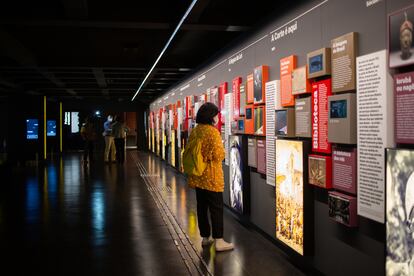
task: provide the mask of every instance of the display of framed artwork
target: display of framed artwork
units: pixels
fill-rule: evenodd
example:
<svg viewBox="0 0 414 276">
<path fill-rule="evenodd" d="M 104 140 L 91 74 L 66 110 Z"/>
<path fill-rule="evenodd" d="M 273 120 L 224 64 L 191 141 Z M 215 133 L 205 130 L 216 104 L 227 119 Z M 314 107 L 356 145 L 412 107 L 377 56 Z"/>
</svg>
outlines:
<svg viewBox="0 0 414 276">
<path fill-rule="evenodd" d="M 292 55 L 287 57 L 280 60 L 280 81 L 281 101 L 281 105 L 284 107 L 294 106 L 294 97 L 292 93 L 292 73 L 293 71 L 296 67 L 296 55 Z"/>
<path fill-rule="evenodd" d="M 246 88 L 246 103 L 249 104 L 253 104 L 254 102 L 254 79 L 253 74 L 249 74 L 247 77 Z"/>
<path fill-rule="evenodd" d="M 309 161 L 309 184 L 310 184 L 326 189 L 332 189 L 332 159 L 330 156 L 316 155 L 311 154 L 308 159 Z"/>
<path fill-rule="evenodd" d="M 246 105 L 245 114 L 245 133 L 248 134 L 253 134 L 255 133 L 254 110 L 254 105 Z"/>
<path fill-rule="evenodd" d="M 268 80 L 268 66 L 266 65 L 262 65 L 255 68 L 253 76 L 254 76 L 254 104 L 261 104 L 265 103 L 265 84 Z"/>
<path fill-rule="evenodd" d="M 293 95 L 297 95 L 307 93 L 311 93 L 311 85 L 309 80 L 308 79 L 307 67 L 306 66 L 302 66 L 293 70 L 292 75 L 292 93 Z"/>
<path fill-rule="evenodd" d="M 414 4 L 403 9 L 390 14 L 388 18 L 388 27 L 389 31 L 388 38 L 389 60 L 389 66 L 392 68 L 404 66 L 409 65 L 414 63 L 413 34 L 414 10 Z"/>
<path fill-rule="evenodd" d="M 329 216 L 331 218 L 337 222 L 341 223 L 349 227 L 353 227 L 357 226 L 358 222 L 357 217 L 357 201 L 356 197 L 354 197 L 336 192 L 329 192 L 328 196 L 328 200 Z"/>
<path fill-rule="evenodd" d="M 309 147 L 306 141 L 277 139 L 276 142 L 276 238 L 284 243 L 300 254 L 304 256 L 304 247 L 306 246 L 304 242 L 305 237 L 304 230 L 306 226 L 305 222 L 304 196 L 304 179 L 307 179 L 307 167 L 304 162 L 307 158 L 307 154 Z"/>
<path fill-rule="evenodd" d="M 254 134 L 257 135 L 265 135 L 265 107 L 263 106 L 259 106 L 254 108 Z"/>
<path fill-rule="evenodd" d="M 332 143 L 347 144 L 357 144 L 357 129 L 356 106 L 356 95 L 353 93 L 347 93 L 345 94 L 339 94 L 328 97 L 329 116 L 328 129 L 328 141 Z"/>
<path fill-rule="evenodd" d="M 249 200 L 248 201 L 249 193 L 249 183 L 248 170 L 246 166 L 247 148 L 247 139 L 245 136 L 237 135 L 229 135 L 229 153 L 230 187 L 230 206 L 240 214 L 245 214 L 248 212 Z"/>
<path fill-rule="evenodd" d="M 276 110 L 275 123 L 275 135 L 281 137 L 279 136 L 286 137 L 295 137 L 295 110 L 292 108 L 285 108 L 287 109 Z"/>
<path fill-rule="evenodd" d="M 403 276 L 413 275 L 414 253 L 414 155 L 414 150 L 410 149 L 386 149 L 386 156 L 387 163 L 386 170 L 386 275 L 405 275 Z"/>
<path fill-rule="evenodd" d="M 321 77 L 327 75 L 331 75 L 331 48 L 322 48 L 317 50 L 316 50 L 307 54 L 307 62 L 308 74 L 308 78 L 312 78 Z"/>
<path fill-rule="evenodd" d="M 356 57 L 358 54 L 357 48 L 358 42 L 358 33 L 354 32 L 349 33 L 334 39 L 331 42 L 331 51 L 332 73 L 332 92 L 336 93 L 348 91 L 356 91 Z"/>
</svg>

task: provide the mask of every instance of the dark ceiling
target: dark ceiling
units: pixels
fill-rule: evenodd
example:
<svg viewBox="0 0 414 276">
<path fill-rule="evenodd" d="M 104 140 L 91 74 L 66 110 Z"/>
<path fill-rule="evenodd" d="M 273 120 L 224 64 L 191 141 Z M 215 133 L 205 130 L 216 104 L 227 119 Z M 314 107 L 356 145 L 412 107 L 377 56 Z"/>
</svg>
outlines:
<svg viewBox="0 0 414 276">
<path fill-rule="evenodd" d="M 104 1 L 94 0 L 7 0 L 0 9 L 0 95 L 4 96 L 19 93 L 37 94 L 58 98 L 76 98 L 80 99 L 102 97 L 110 100 L 129 101 L 156 59 L 179 21 L 192 1 L 186 0 L 148 0 L 144 1 L 132 0 Z M 279 1 L 199 0 L 137 98 L 137 100 L 148 103 L 232 41 L 256 25 L 267 16 L 281 14 L 300 1 Z"/>
</svg>

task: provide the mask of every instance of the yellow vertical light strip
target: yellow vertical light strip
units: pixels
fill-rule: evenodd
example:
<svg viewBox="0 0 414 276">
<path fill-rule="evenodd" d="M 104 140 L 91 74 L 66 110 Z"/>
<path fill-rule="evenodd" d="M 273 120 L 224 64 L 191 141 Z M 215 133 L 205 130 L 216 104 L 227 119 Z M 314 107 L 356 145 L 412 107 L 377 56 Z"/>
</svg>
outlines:
<svg viewBox="0 0 414 276">
<path fill-rule="evenodd" d="M 46 96 L 44 96 L 43 106 L 44 110 L 44 128 L 44 158 L 46 161 L 47 157 L 47 122 L 46 115 L 47 117 L 46 111 L 47 113 L 46 104 Z"/>
<path fill-rule="evenodd" d="M 60 102 L 60 153 L 64 152 L 63 151 L 63 144 L 62 129 L 63 121 L 62 112 L 63 114 L 62 109 L 63 109 L 62 106 L 62 102 Z"/>
</svg>

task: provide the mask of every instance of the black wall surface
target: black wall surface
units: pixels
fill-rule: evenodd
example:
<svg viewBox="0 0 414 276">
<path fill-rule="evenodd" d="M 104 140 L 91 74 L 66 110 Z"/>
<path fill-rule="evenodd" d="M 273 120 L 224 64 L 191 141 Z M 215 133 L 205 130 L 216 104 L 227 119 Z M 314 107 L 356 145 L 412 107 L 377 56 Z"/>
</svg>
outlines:
<svg viewBox="0 0 414 276">
<path fill-rule="evenodd" d="M 202 66 L 191 75 L 151 104 L 150 108 L 154 111 L 165 105 L 181 100 L 186 96 L 203 94 L 208 88 L 227 81 L 231 92 L 231 82 L 234 77 L 241 76 L 246 82 L 246 76 L 253 72 L 254 67 L 265 64 L 270 66 L 269 80 L 280 79 L 279 59 L 293 54 L 297 55 L 297 67 L 305 65 L 307 53 L 323 47 L 330 47 L 330 40 L 350 32 L 359 32 L 358 55 L 363 55 L 387 48 L 387 22 L 388 14 L 414 4 L 412 0 L 381 0 L 377 1 L 365 0 L 328 0 L 326 1 L 312 1 L 297 7 L 279 18 L 270 18 L 269 22 L 251 32 L 250 34 L 224 49 L 221 53 Z M 328 216 L 327 196 L 326 191 L 314 190 L 314 250 L 313 255 L 303 258 L 304 262 L 327 275 L 385 275 L 385 243 L 385 225 L 360 217 L 359 228 L 351 229 L 330 220 Z M 259 174 L 250 172 L 251 188 L 251 222 L 270 236 L 275 238 L 275 188 L 266 184 Z M 272 34 L 295 24 L 297 22 L 297 30 L 272 42 Z M 224 193 L 225 204 L 229 202 L 228 186 Z M 228 167 L 224 166 L 226 186 L 228 184 Z M 230 62 L 236 56 L 241 57 L 236 62 Z M 288 254 L 294 254 L 287 250 Z"/>
</svg>

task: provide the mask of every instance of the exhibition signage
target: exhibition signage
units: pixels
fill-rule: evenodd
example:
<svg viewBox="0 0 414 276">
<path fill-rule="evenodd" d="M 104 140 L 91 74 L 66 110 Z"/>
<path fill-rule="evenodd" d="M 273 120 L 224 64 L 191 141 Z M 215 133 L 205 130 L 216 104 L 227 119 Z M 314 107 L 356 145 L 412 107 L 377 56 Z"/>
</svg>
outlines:
<svg viewBox="0 0 414 276">
<path fill-rule="evenodd" d="M 414 144 L 414 121 L 413 117 L 414 111 L 414 72 L 408 72 L 410 73 L 398 74 L 394 76 L 394 83 L 395 105 L 395 137 L 397 143 L 408 144 Z"/>
<path fill-rule="evenodd" d="M 292 73 L 294 68 L 295 70 L 296 66 L 296 57 L 295 55 L 291 55 L 280 60 L 280 71 L 281 99 L 281 103 L 283 107 L 292 106 L 294 105 L 294 97 L 292 93 Z"/>
<path fill-rule="evenodd" d="M 270 81 L 265 84 L 266 100 L 266 175 L 266 183 L 273 186 L 275 185 L 275 170 L 276 166 L 275 161 L 275 115 L 276 101 L 277 95 L 280 95 L 280 83 L 279 79 L 274 81 Z"/>
<path fill-rule="evenodd" d="M 241 77 L 237 77 L 233 79 L 232 84 L 233 100 L 234 114 L 234 118 L 237 119 L 240 115 L 240 87 L 242 79 Z"/>
<path fill-rule="evenodd" d="M 331 153 L 331 145 L 328 141 L 328 96 L 332 94 L 331 91 L 331 79 L 327 79 L 319 81 L 312 83 L 312 116 L 311 120 L 312 124 L 312 150 L 316 152 Z"/>
<path fill-rule="evenodd" d="M 225 164 L 229 166 L 229 137 L 231 133 L 231 123 L 233 120 L 233 95 L 232 93 L 228 93 L 224 95 L 225 110 L 221 112 L 225 119 L 225 136 L 224 140 L 225 146 Z"/>
<path fill-rule="evenodd" d="M 390 93 L 390 77 L 387 72 L 387 56 L 386 49 L 375 53 L 357 57 L 357 98 L 358 112 L 357 121 L 358 133 L 357 137 L 358 149 L 358 191 L 357 195 L 358 199 L 358 215 L 366 217 L 382 223 L 384 223 L 385 192 L 385 181 L 384 177 L 385 163 L 385 148 L 393 146 L 394 141 L 393 129 L 392 125 L 393 121 L 393 93 Z"/>
</svg>

